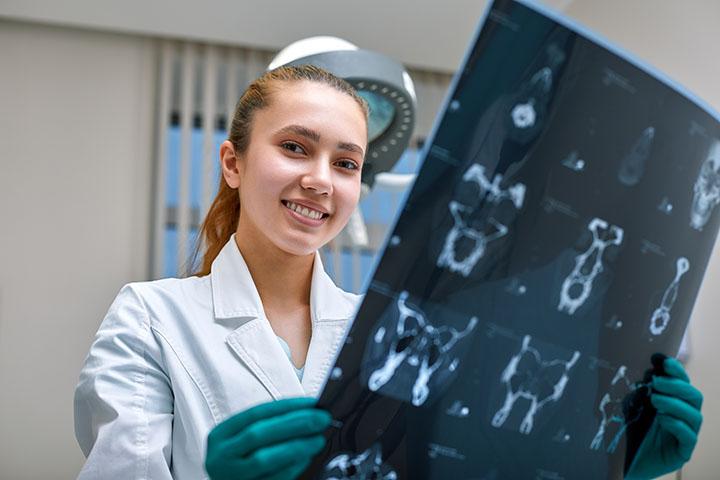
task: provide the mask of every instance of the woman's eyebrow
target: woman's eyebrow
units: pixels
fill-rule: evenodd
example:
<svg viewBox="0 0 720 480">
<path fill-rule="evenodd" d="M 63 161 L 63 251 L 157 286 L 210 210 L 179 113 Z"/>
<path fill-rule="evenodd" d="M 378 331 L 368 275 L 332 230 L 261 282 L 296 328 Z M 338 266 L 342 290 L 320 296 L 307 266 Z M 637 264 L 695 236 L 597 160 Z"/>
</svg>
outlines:
<svg viewBox="0 0 720 480">
<path fill-rule="evenodd" d="M 290 133 L 299 135 L 309 139 L 317 143 L 321 140 L 321 135 L 316 131 L 300 125 L 293 124 L 284 127 L 277 131 L 276 135 L 286 134 Z M 338 142 L 337 148 L 342 150 L 359 153 L 360 155 L 364 155 L 364 152 L 362 148 L 356 144 L 347 142 Z"/>
<path fill-rule="evenodd" d="M 359 153 L 360 155 L 364 155 L 363 149 L 354 143 L 340 142 L 337 144 L 338 149 Z"/>
<path fill-rule="evenodd" d="M 292 124 L 294 125 L 289 125 L 282 128 L 276 132 L 276 135 L 291 133 L 299 135 L 307 138 L 315 142 L 320 142 L 320 134 L 313 130 L 303 126 Z"/>
</svg>

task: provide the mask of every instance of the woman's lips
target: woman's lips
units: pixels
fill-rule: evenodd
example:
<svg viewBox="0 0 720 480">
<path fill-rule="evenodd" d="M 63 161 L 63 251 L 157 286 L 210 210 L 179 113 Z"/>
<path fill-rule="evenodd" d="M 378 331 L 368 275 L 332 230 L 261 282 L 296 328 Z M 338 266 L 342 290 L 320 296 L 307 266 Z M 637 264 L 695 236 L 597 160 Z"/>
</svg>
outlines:
<svg viewBox="0 0 720 480">
<path fill-rule="evenodd" d="M 329 214 L 316 210 L 292 201 L 284 200 L 281 202 L 290 216 L 297 221 L 305 225 L 315 227 L 323 224 L 329 216 Z"/>
</svg>

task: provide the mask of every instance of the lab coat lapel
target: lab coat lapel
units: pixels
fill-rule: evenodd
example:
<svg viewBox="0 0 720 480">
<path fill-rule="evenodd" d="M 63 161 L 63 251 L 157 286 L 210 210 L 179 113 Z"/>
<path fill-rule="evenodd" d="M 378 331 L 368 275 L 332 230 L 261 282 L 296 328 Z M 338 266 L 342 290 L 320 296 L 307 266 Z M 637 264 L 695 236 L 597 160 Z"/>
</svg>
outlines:
<svg viewBox="0 0 720 480">
<path fill-rule="evenodd" d="M 236 327 L 226 338 L 226 342 L 235 354 L 262 384 L 274 399 L 305 395 L 291 363 L 281 346 L 265 315 L 259 295 L 246 264 L 238 248 L 233 235 L 212 264 L 211 275 L 214 314 L 217 322 Z"/>
<path fill-rule="evenodd" d="M 274 399 L 299 396 L 304 396 L 305 394 L 289 359 L 282 348 L 268 321 L 262 316 L 242 325 L 227 337 L 227 342 L 229 346 L 265 387 Z"/>
<path fill-rule="evenodd" d="M 312 326 L 312 336 L 306 360 L 302 386 L 308 396 L 317 396 L 336 357 L 350 322 L 354 316 L 357 304 L 349 299 L 347 294 L 336 286 L 324 270 L 319 253 L 317 252 L 314 263 L 310 302 Z"/>
</svg>

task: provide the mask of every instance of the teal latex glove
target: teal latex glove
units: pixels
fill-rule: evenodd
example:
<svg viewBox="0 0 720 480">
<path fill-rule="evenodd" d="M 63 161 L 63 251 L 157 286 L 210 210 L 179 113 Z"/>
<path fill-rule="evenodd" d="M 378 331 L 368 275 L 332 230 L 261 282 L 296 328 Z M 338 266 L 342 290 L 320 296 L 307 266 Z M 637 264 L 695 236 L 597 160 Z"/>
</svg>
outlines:
<svg viewBox="0 0 720 480">
<path fill-rule="evenodd" d="M 633 480 L 642 480 L 655 478 L 678 469 L 689 460 L 696 444 L 702 420 L 701 408 L 703 400 L 701 392 L 691 385 L 688 375 L 680 362 L 673 358 L 666 358 L 662 364 L 667 376 L 652 376 L 651 404 L 657 409 L 656 417 L 641 445 L 625 478 Z"/>
<path fill-rule="evenodd" d="M 325 438 L 320 434 L 330 425 L 331 416 L 328 412 L 315 408 L 315 398 L 292 398 L 262 404 L 239 413 L 217 425 L 210 433 L 208 437 L 205 467 L 212 480 L 248 480 L 253 479 L 276 480 L 294 479 L 306 469 L 315 454 L 325 446 Z"/>
</svg>

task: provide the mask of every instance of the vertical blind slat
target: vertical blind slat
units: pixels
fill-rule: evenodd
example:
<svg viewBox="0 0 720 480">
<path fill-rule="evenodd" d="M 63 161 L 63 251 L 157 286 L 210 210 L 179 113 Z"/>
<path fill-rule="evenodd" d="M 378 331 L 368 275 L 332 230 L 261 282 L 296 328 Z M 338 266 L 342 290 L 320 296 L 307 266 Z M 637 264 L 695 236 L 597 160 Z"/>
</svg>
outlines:
<svg viewBox="0 0 720 480">
<path fill-rule="evenodd" d="M 183 45 L 182 53 L 181 84 L 180 139 L 180 161 L 179 194 L 177 213 L 177 232 L 178 272 L 182 275 L 187 264 L 189 248 L 190 214 L 190 204 L 191 156 L 193 109 L 193 91 L 195 48 L 193 44 L 188 42 Z"/>
<path fill-rule="evenodd" d="M 214 174 L 214 166 L 218 159 L 214 157 L 215 149 L 215 133 L 217 113 L 218 56 L 217 48 L 208 44 L 204 49 L 205 65 L 203 76 L 203 93 L 202 98 L 203 120 L 203 145 L 202 168 L 202 194 L 200 208 L 200 220 L 204 217 L 209 208 L 214 192 L 216 181 Z"/>
<path fill-rule="evenodd" d="M 152 225 L 153 237 L 151 274 L 152 278 L 159 278 L 164 272 L 165 250 L 165 229 L 167 221 L 166 191 L 167 161 L 167 139 L 168 125 L 170 118 L 170 101 L 172 74 L 172 65 L 174 53 L 172 44 L 168 41 L 163 41 L 159 49 L 159 83 L 157 123 L 156 129 L 157 135 L 155 166 L 156 175 L 155 182 L 154 213 L 153 217 L 154 225 Z"/>
</svg>

